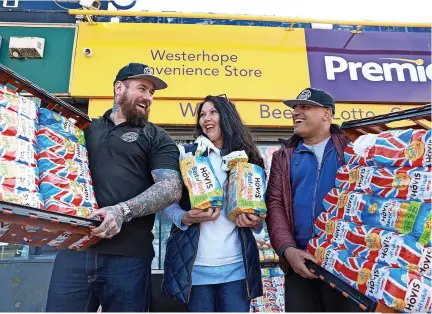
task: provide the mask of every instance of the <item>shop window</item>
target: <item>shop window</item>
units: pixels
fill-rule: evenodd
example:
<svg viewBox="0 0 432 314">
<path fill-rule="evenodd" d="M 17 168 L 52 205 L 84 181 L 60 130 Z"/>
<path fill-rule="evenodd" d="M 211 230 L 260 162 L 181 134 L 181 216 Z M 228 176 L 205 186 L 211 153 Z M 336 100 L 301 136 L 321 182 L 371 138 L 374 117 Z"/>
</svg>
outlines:
<svg viewBox="0 0 432 314">
<path fill-rule="evenodd" d="M 153 247 L 155 252 L 155 256 L 152 262 L 152 264 L 151 268 L 154 269 L 162 269 L 160 256 L 162 255 L 161 252 L 161 238 L 160 213 L 156 213 L 155 217 L 155 221 L 153 229 L 154 238 L 153 243 Z"/>
<path fill-rule="evenodd" d="M 57 252 L 57 249 L 50 247 L 51 246 L 36 247 L 20 244 L 13 244 L 0 242 L 0 261 L 9 260 L 17 260 L 40 259 L 54 259 Z"/>
</svg>

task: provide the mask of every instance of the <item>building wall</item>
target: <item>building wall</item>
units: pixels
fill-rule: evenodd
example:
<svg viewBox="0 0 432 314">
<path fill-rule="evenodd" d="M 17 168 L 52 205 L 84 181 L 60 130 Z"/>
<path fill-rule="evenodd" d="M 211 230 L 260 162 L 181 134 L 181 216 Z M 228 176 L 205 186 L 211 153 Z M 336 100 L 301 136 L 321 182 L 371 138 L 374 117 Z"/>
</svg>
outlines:
<svg viewBox="0 0 432 314">
<path fill-rule="evenodd" d="M 44 25 L 36 26 L 26 26 L 13 24 L 7 25 L 0 25 L 0 35 L 2 38 L 0 52 L 0 63 L 10 68 L 17 73 L 48 91 L 52 93 L 69 94 L 69 86 L 73 53 L 74 49 L 76 26 L 56 26 L 56 27 Z M 40 37 L 45 39 L 44 58 L 36 59 L 18 59 L 10 58 L 8 49 L 10 37 Z"/>
</svg>

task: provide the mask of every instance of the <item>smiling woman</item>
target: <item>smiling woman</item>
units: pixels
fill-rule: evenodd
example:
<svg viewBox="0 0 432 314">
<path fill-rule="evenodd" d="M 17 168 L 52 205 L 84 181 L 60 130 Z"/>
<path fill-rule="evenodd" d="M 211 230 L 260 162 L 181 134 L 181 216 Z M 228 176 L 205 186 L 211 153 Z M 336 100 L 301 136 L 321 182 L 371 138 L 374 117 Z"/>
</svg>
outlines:
<svg viewBox="0 0 432 314">
<path fill-rule="evenodd" d="M 263 160 L 254 142 L 251 134 L 243 122 L 234 104 L 224 95 L 222 96 L 207 96 L 202 103 L 198 104 L 197 115 L 198 119 L 196 124 L 197 134 L 209 138 L 216 147 L 221 149 L 221 154 L 227 154 L 231 152 L 244 150 L 248 156 L 250 162 L 264 168 Z"/>
<path fill-rule="evenodd" d="M 194 144 L 180 146 L 180 161 L 184 161 L 188 153 L 195 153 L 200 150 L 207 163 L 211 165 L 215 178 L 222 188 L 223 199 L 219 205 L 208 205 L 208 208 L 194 208 L 188 194 L 184 194 L 179 204 L 175 203 L 164 210 L 164 215 L 170 219 L 178 230 L 169 236 L 166 250 L 165 271 L 162 289 L 167 296 L 183 301 L 188 312 L 215 312 L 215 310 L 233 312 L 249 312 L 251 299 L 262 295 L 262 287 L 259 255 L 253 233 L 260 233 L 263 227 L 262 221 L 257 215 L 248 213 L 239 214 L 234 220 L 230 220 L 228 214 L 228 174 L 223 167 L 223 157 L 235 151 L 245 151 L 250 162 L 264 168 L 264 162 L 250 132 L 243 123 L 235 106 L 226 96 L 208 96 L 198 105 L 196 127 L 198 137 Z M 178 237 L 190 239 L 191 246 L 178 247 Z M 182 260 L 176 258 L 178 250 L 182 250 Z M 223 295 L 230 295 L 229 301 Z M 192 276 L 187 272 L 192 268 Z M 203 297 L 210 302 L 202 302 Z"/>
<path fill-rule="evenodd" d="M 210 101 L 206 101 L 201 107 L 201 111 L 199 114 L 199 123 L 204 133 L 216 147 L 216 148 L 221 149 L 223 144 L 223 140 L 222 133 L 220 127 L 220 115 L 214 104 Z"/>
</svg>

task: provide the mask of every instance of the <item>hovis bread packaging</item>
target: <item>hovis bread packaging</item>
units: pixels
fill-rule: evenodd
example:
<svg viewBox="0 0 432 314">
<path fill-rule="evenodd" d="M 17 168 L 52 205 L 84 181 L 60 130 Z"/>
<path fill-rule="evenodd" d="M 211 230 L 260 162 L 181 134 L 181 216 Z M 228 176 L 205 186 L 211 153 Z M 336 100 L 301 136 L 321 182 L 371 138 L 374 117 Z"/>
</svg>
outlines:
<svg viewBox="0 0 432 314">
<path fill-rule="evenodd" d="M 12 203 L 20 205 L 32 207 L 40 209 L 44 209 L 42 198 L 40 193 L 36 192 L 31 192 L 15 189 L 1 184 L 0 189 L 0 201 Z"/>
<path fill-rule="evenodd" d="M 0 161 L 0 185 L 8 187 L 14 190 L 24 191 L 29 192 L 38 192 L 39 188 L 39 175 L 38 168 L 29 166 L 15 162 L 11 161 Z"/>
<path fill-rule="evenodd" d="M 198 156 L 191 156 L 184 159 L 180 162 L 180 166 L 183 180 L 188 190 L 192 208 L 206 210 L 211 207 L 215 207 L 222 208 L 223 195 L 223 191 L 218 180 L 208 157 Z"/>
<path fill-rule="evenodd" d="M 431 235 L 432 225 L 432 175 L 431 171 L 432 153 L 431 130 L 387 130 L 378 134 L 361 135 L 354 143 L 349 143 L 345 150 L 345 159 L 347 163 L 337 171 L 334 189 L 330 190 L 323 201 L 324 212 L 319 215 L 314 224 L 315 237 L 308 242 L 308 251 L 316 257 L 318 264 L 372 300 L 386 305 L 395 311 L 410 312 L 431 312 L 432 298 L 431 294 L 432 260 Z"/>
<path fill-rule="evenodd" d="M 27 118 L 33 121 L 33 122 L 37 122 L 38 118 L 38 111 L 39 107 L 37 103 L 27 98 L 23 97 L 11 92 L 4 90 L 0 88 L 0 107 L 7 109 Z"/>
<path fill-rule="evenodd" d="M 37 149 L 36 145 L 32 143 L 18 138 L 13 136 L 6 136 L 0 135 L 0 160 L 13 161 L 32 167 L 36 167 L 37 154 L 36 153 Z"/>
<path fill-rule="evenodd" d="M 36 143 L 36 136 L 37 124 L 36 122 L 21 115 L 4 107 L 0 106 L 0 135 L 6 136 L 10 136 L 27 141 L 31 143 Z"/>
<path fill-rule="evenodd" d="M 331 247 L 314 247 L 315 243 L 309 242 L 308 247 L 308 251 L 315 256 L 319 265 L 339 278 L 374 301 L 380 302 L 395 310 L 408 313 L 415 312 L 419 312 L 423 313 L 432 311 L 431 279 L 408 270 L 400 268 L 394 268 L 360 258 L 352 257 L 350 252 L 342 250 L 338 250 Z"/>
<path fill-rule="evenodd" d="M 372 195 L 389 198 L 395 198 L 418 201 L 431 202 L 432 196 L 432 168 L 428 167 L 418 167 L 414 168 L 406 167 L 390 167 L 364 166 L 344 165 L 338 171 L 336 177 L 336 187 L 349 191 L 357 191 Z"/>
<path fill-rule="evenodd" d="M 39 170 L 37 167 L 37 153 L 36 141 L 37 115 L 38 105 L 34 102 L 4 89 L 0 89 L 0 201 L 7 202 L 43 209 L 43 204 L 41 196 L 39 193 Z"/>
<path fill-rule="evenodd" d="M 228 219 L 235 221 L 237 216 L 243 213 L 250 214 L 254 214 L 263 219 L 266 217 L 267 208 L 265 203 L 266 181 L 266 175 L 264 169 L 254 164 L 248 163 L 248 157 L 245 151 L 235 151 L 223 157 L 222 169 L 229 172 L 228 199 L 228 205 L 226 208 Z"/>
<path fill-rule="evenodd" d="M 55 112 L 44 108 L 41 108 L 39 112 L 39 122 L 41 126 L 45 126 L 49 128 L 58 134 L 71 140 L 72 141 L 81 145 L 85 145 L 84 132 L 76 126 L 66 118 Z"/>
<path fill-rule="evenodd" d="M 361 166 L 345 165 L 340 168 L 336 175 L 336 187 L 349 191 L 355 191 L 378 196 L 390 198 L 398 198 L 406 200 L 410 200 L 427 202 L 431 202 L 432 196 L 432 168 L 428 167 L 419 167 L 415 168 L 405 167 L 391 167 Z"/>
<path fill-rule="evenodd" d="M 80 183 L 87 183 L 92 182 L 89 169 L 87 164 L 64 158 L 56 154 L 46 150 L 39 153 L 38 158 L 38 165 L 40 173 L 43 174 L 46 172 L 49 172 L 57 176 L 76 181 Z"/>
<path fill-rule="evenodd" d="M 285 313 L 285 300 L 284 296 L 285 292 L 285 285 L 284 274 L 279 267 L 275 267 L 271 268 L 261 268 L 261 277 L 263 285 L 263 296 L 256 298 L 251 301 L 250 312 L 262 312 Z"/>
<path fill-rule="evenodd" d="M 315 232 L 319 232 L 319 236 L 311 240 L 312 244 L 317 247 L 322 247 L 328 245 L 338 249 L 348 251 L 352 257 L 357 257 L 369 260 L 374 262 L 393 267 L 399 267 L 419 273 L 421 275 L 431 278 L 432 274 L 432 249 L 415 241 L 411 236 L 371 227 L 367 226 L 358 225 L 354 223 L 327 217 L 326 213 L 322 213 L 317 220 L 315 228 Z"/>
<path fill-rule="evenodd" d="M 86 207 L 92 209 L 97 207 L 96 199 L 94 193 L 91 183 L 81 183 L 57 176 L 49 172 L 45 172 L 41 177 L 40 192 L 42 194 L 44 201 L 52 200 L 56 200 L 70 205 Z"/>
<path fill-rule="evenodd" d="M 85 146 L 78 144 L 59 134 L 47 127 L 41 126 L 37 132 L 37 142 L 39 147 L 41 151 L 48 151 L 54 153 L 59 156 L 67 160 L 72 160 L 78 162 L 84 163 L 88 163 L 88 153 Z"/>
<path fill-rule="evenodd" d="M 341 219 L 375 227 L 404 234 L 411 234 L 416 241 L 426 245 L 430 245 L 430 238 L 432 226 L 432 217 L 430 203 L 425 203 L 414 201 L 408 201 L 392 198 L 382 198 L 356 192 L 349 192 L 336 189 L 332 189 L 323 200 L 323 205 L 327 213 L 331 216 Z"/>
<path fill-rule="evenodd" d="M 244 162 L 237 162 L 231 169 L 229 175 L 229 196 L 227 210 L 228 219 L 235 221 L 237 215 L 244 213 L 254 214 L 265 219 L 267 210 L 265 202 L 266 182 L 266 175 L 264 169 L 256 165 Z"/>
<path fill-rule="evenodd" d="M 0 85 L 0 202 L 11 203 L 29 208 L 23 208 L 12 206 L 12 218 L 18 215 L 29 215 L 35 218 L 33 222 L 22 222 L 6 220 L 0 223 L 0 238 L 9 243 L 17 243 L 40 246 L 47 245 L 58 247 L 74 249 L 84 249 L 98 240 L 91 235 L 85 236 L 72 230 L 59 234 L 59 228 L 45 226 L 41 228 L 42 221 L 36 218 L 41 214 L 46 219 L 50 218 L 54 222 L 58 215 L 38 213 L 37 209 L 55 212 L 68 215 L 86 218 L 97 205 L 91 182 L 91 178 L 88 166 L 88 157 L 84 141 L 84 133 L 69 120 L 54 112 L 40 107 L 40 100 L 21 96 L 4 86 Z M 70 223 L 75 225 L 77 219 L 72 219 Z M 5 209 L 9 209 L 5 203 Z"/>
<path fill-rule="evenodd" d="M 59 213 L 76 216 L 78 217 L 87 218 L 93 208 L 76 205 L 71 204 L 70 202 L 68 203 L 62 201 L 55 197 L 52 197 L 43 202 L 46 210 Z"/>
<path fill-rule="evenodd" d="M 92 184 L 91 176 L 88 163 L 88 155 L 85 144 L 83 131 L 79 129 L 68 120 L 60 115 L 47 109 L 41 109 L 39 114 L 40 126 L 37 133 L 38 153 L 38 166 L 41 178 L 40 189 L 46 210 L 86 218 L 90 214 L 92 210 L 98 208 Z"/>
<path fill-rule="evenodd" d="M 381 132 L 380 134 L 369 134 L 360 136 L 355 142 L 348 145 L 345 151 L 345 159 L 348 164 L 356 165 L 369 166 L 378 165 L 376 166 L 399 167 L 432 167 L 432 143 L 431 130 L 418 130 L 408 129 L 406 130 L 394 130 Z"/>
</svg>

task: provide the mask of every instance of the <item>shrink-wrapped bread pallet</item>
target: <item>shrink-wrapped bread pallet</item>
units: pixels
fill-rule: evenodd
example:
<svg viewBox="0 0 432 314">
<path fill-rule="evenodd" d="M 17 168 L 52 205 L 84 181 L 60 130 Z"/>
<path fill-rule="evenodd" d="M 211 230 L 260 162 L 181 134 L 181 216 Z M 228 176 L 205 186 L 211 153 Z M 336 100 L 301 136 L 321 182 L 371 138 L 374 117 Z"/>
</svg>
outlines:
<svg viewBox="0 0 432 314">
<path fill-rule="evenodd" d="M 83 130 L 90 125 L 91 120 L 87 115 L 42 89 L 6 67 L 0 64 L 0 242 L 34 246 L 51 246 L 57 248 L 68 248 L 76 250 L 84 250 L 99 240 L 91 235 L 91 229 L 100 225 L 99 221 L 86 218 L 91 210 L 97 208 L 92 187 L 86 152 L 83 140 Z M 23 92 L 31 97 L 22 97 Z"/>
</svg>

